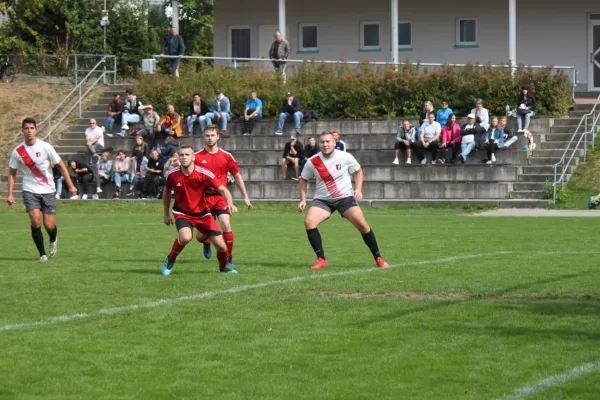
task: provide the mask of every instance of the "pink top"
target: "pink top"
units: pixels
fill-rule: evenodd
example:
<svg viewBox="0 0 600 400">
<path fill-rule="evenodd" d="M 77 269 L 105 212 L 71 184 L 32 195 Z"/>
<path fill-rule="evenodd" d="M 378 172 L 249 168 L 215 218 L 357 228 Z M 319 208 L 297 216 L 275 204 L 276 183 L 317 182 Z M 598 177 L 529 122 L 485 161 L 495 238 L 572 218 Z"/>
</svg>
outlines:
<svg viewBox="0 0 600 400">
<path fill-rule="evenodd" d="M 461 129 L 459 124 L 455 123 L 451 129 L 449 125 L 445 125 L 442 131 L 442 143 L 460 143 L 462 138 L 461 133 Z"/>
</svg>

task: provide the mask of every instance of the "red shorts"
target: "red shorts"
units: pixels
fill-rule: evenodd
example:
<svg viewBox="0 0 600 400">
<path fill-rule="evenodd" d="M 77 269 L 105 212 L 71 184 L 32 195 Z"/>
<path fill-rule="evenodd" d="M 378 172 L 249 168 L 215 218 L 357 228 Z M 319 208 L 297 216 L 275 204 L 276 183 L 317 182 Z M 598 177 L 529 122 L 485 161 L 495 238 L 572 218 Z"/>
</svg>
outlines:
<svg viewBox="0 0 600 400">
<path fill-rule="evenodd" d="M 179 230 L 185 227 L 191 228 L 193 227 L 206 236 L 217 236 L 221 235 L 220 229 L 215 219 L 211 214 L 207 214 L 202 217 L 196 217 L 190 216 L 183 214 L 174 214 L 175 220 L 175 224 L 179 232 Z"/>
<path fill-rule="evenodd" d="M 205 198 L 207 208 L 208 208 L 213 216 L 217 216 L 219 215 L 226 214 L 231 215 L 227 208 L 227 203 L 223 196 L 219 195 L 206 195 Z"/>
</svg>

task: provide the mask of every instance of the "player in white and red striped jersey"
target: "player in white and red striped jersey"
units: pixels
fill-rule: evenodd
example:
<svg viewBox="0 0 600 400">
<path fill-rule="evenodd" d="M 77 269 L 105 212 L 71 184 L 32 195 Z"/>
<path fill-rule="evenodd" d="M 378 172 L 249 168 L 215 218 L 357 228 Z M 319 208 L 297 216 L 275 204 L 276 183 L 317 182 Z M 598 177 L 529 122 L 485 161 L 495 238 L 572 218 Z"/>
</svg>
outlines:
<svg viewBox="0 0 600 400">
<path fill-rule="evenodd" d="M 209 188 L 214 188 L 224 197 L 228 212 L 236 212 L 237 208 L 233 205 L 231 194 L 226 187 L 217 183 L 214 174 L 208 170 L 194 164 L 194 152 L 192 146 L 184 145 L 179 148 L 179 159 L 181 166 L 167 171 L 163 197 L 164 213 L 164 223 L 169 226 L 174 222 L 170 214 L 171 194 L 172 189 L 175 195 L 175 199 L 172 211 L 178 231 L 178 237 L 174 242 L 169 255 L 165 258 L 162 270 L 163 275 L 170 275 L 177 257 L 188 243 L 193 240 L 193 228 L 210 240 L 217 249 L 217 258 L 219 262 L 219 271 L 227 273 L 236 273 L 238 272 L 227 268 L 227 247 L 217 224 L 208 207 L 205 197 L 205 191 Z"/>
<path fill-rule="evenodd" d="M 315 196 L 304 221 L 309 241 L 317 256 L 317 261 L 310 269 L 320 269 L 328 267 L 328 263 L 325 257 L 318 226 L 337 210 L 342 216 L 350 221 L 361 234 L 364 241 L 372 253 L 377 266 L 383 268 L 390 268 L 381 256 L 375 236 L 357 202 L 362 199 L 363 172 L 360 165 L 353 156 L 349 153 L 335 149 L 336 144 L 333 134 L 329 132 L 323 132 L 320 137 L 320 144 L 321 152 L 312 157 L 307 161 L 301 174 L 300 185 L 301 198 L 297 211 L 302 212 L 306 206 L 306 194 L 308 181 L 314 178 L 316 182 Z M 355 178 L 355 189 L 352 188 L 351 176 L 353 173 Z"/>
<path fill-rule="evenodd" d="M 208 125 L 204 131 L 204 136 L 205 144 L 204 148 L 196 153 L 195 158 L 195 164 L 209 170 L 215 174 L 216 185 L 220 185 L 227 186 L 227 178 L 229 173 L 233 176 L 235 184 L 239 189 L 243 197 L 245 203 L 250 211 L 253 207 L 247 193 L 243 178 L 239 172 L 239 166 L 233 157 L 230 153 L 219 148 L 219 132 L 216 125 Z M 219 221 L 228 250 L 228 266 L 233 266 L 232 253 L 234 241 L 234 235 L 231 228 L 230 219 L 230 214 L 226 206 L 224 198 L 217 192 L 215 188 L 209 188 L 206 192 L 206 196 L 208 207 L 215 218 Z M 209 240 L 201 235 L 197 234 L 197 240 L 204 244 L 203 250 L 205 258 L 210 259 L 212 254 Z"/>
<path fill-rule="evenodd" d="M 50 237 L 49 250 L 49 257 L 55 257 L 57 250 L 57 228 L 55 224 L 56 208 L 55 189 L 52 165 L 58 165 L 70 193 L 75 196 L 77 191 L 63 162 L 53 147 L 47 142 L 37 139 L 36 121 L 31 118 L 27 118 L 22 121 L 22 130 L 24 137 L 24 142 L 17 146 L 12 152 L 9 163 L 8 192 L 7 202 L 10 207 L 15 201 L 13 194 L 17 171 L 20 165 L 23 174 L 22 195 L 26 210 L 30 218 L 32 237 L 40 255 L 40 261 L 45 262 L 47 258 L 44 246 L 44 238 L 41 230 L 42 218 L 44 226 Z"/>
</svg>

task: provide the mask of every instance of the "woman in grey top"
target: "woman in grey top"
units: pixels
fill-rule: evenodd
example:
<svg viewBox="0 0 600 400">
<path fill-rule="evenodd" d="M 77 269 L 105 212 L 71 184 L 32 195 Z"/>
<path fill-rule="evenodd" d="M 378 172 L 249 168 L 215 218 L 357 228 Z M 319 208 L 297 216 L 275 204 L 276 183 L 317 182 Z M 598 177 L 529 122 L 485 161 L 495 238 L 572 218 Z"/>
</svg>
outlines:
<svg viewBox="0 0 600 400">
<path fill-rule="evenodd" d="M 143 128 L 139 130 L 136 134 L 137 136 L 141 136 L 146 140 L 144 141 L 150 145 L 149 149 L 155 148 L 156 136 L 157 133 L 160 129 L 160 117 L 153 109 L 153 105 L 149 105 L 145 106 L 141 106 L 139 109 L 140 111 L 144 111 L 142 119 Z"/>
<path fill-rule="evenodd" d="M 399 165 L 399 156 L 400 150 L 404 150 L 406 153 L 406 164 L 411 164 L 411 158 L 412 152 L 416 138 L 416 129 L 412 126 L 408 120 L 404 120 L 402 126 L 399 126 L 396 137 L 396 141 L 394 146 L 395 154 L 395 158 L 392 164 Z"/>
</svg>

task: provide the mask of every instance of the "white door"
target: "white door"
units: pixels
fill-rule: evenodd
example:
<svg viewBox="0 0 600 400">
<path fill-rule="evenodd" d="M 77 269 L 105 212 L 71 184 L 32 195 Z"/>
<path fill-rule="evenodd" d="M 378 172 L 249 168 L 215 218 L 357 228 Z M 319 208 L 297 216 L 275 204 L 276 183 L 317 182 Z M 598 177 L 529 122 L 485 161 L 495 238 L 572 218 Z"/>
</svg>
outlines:
<svg viewBox="0 0 600 400">
<path fill-rule="evenodd" d="M 272 43 L 273 43 L 275 34 L 279 29 L 278 25 L 259 25 L 258 48 L 258 53 L 257 57 L 260 58 L 269 59 L 269 51 Z M 261 67 L 271 69 L 273 68 L 270 62 L 261 62 Z M 288 25 L 287 27 L 288 36 L 290 31 Z"/>
<path fill-rule="evenodd" d="M 590 16 L 589 27 L 589 38 L 588 42 L 590 47 L 589 51 L 590 55 L 588 86 L 590 91 L 600 91 L 600 14 L 593 14 Z"/>
</svg>

